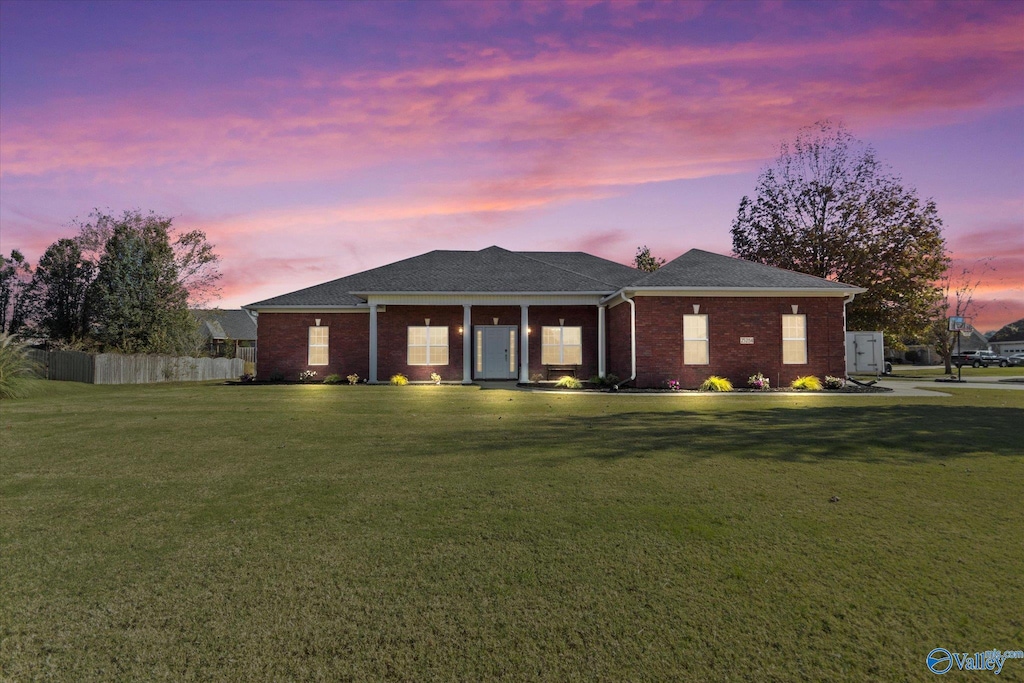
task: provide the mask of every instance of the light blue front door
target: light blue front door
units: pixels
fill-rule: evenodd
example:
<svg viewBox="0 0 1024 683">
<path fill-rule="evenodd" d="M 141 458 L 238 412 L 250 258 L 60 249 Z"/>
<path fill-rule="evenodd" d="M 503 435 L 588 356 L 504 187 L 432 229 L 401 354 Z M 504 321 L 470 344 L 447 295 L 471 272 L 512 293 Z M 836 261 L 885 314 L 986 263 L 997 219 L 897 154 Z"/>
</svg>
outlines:
<svg viewBox="0 0 1024 683">
<path fill-rule="evenodd" d="M 480 379 L 511 379 L 516 377 L 516 326 L 493 325 L 495 326 L 476 326 L 475 331 L 475 378 Z"/>
</svg>

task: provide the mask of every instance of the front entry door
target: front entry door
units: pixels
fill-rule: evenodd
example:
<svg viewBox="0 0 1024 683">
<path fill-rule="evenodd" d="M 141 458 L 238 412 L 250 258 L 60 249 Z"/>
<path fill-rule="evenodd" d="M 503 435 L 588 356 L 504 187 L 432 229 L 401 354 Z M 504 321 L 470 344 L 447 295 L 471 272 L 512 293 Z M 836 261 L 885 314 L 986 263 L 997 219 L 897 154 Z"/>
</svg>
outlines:
<svg viewBox="0 0 1024 683">
<path fill-rule="evenodd" d="M 475 378 L 480 379 L 511 379 L 517 377 L 516 358 L 516 342 L 517 326 L 512 326 L 492 325 L 494 326 L 475 326 Z"/>
</svg>

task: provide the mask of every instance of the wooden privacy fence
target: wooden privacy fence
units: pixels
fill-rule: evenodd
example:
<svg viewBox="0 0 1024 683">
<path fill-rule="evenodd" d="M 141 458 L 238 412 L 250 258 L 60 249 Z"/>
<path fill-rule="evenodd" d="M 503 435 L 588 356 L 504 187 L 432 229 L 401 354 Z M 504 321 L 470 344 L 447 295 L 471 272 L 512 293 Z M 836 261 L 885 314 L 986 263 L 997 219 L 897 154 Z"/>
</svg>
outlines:
<svg viewBox="0 0 1024 683">
<path fill-rule="evenodd" d="M 73 351 L 31 351 L 31 357 L 40 365 L 40 374 L 49 379 L 100 384 L 134 384 L 173 381 L 197 381 L 238 378 L 244 371 L 243 359 L 178 357 L 162 355 L 126 355 L 109 353 L 91 354 Z"/>
</svg>

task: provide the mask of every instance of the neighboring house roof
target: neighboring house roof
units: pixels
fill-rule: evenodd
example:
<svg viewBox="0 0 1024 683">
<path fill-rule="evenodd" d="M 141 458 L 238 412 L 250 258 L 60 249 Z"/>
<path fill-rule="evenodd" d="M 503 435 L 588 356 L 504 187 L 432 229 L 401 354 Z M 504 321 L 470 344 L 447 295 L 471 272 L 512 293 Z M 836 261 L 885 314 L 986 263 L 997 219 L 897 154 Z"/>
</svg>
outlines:
<svg viewBox="0 0 1024 683">
<path fill-rule="evenodd" d="M 438 250 L 318 285 L 250 304 L 249 309 L 300 307 L 350 307 L 362 305 L 373 294 L 477 293 L 529 293 L 610 294 L 622 289 L 666 288 L 693 289 L 814 289 L 835 291 L 864 291 L 856 287 L 695 249 L 684 254 L 651 274 L 582 252 L 515 252 L 494 246 L 478 251 Z"/>
<path fill-rule="evenodd" d="M 659 288 L 698 288 L 799 289 L 848 290 L 864 291 L 857 287 L 793 271 L 782 269 L 697 249 L 692 249 L 653 272 L 631 283 L 630 289 Z"/>
<path fill-rule="evenodd" d="M 256 324 L 252 317 L 247 311 L 241 309 L 217 310 L 192 309 L 192 313 L 200 323 L 201 329 L 204 335 L 213 339 L 254 340 L 258 337 Z"/>
</svg>

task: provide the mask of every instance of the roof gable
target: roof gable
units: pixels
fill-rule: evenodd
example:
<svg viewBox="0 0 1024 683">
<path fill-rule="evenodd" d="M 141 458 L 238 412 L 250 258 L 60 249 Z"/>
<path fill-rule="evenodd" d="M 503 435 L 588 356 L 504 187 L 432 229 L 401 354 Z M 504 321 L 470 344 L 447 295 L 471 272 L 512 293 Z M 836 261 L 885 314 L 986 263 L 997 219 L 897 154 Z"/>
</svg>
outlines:
<svg viewBox="0 0 1024 683">
<path fill-rule="evenodd" d="M 809 275 L 697 249 L 692 249 L 653 272 L 634 281 L 630 288 L 676 288 L 683 289 L 720 288 L 747 289 L 801 289 L 846 290 L 859 288 Z"/>
</svg>

